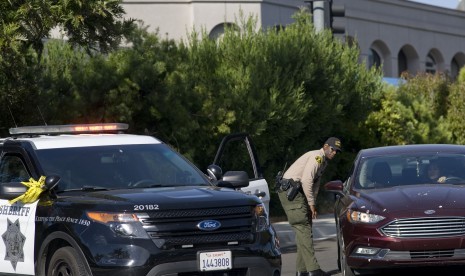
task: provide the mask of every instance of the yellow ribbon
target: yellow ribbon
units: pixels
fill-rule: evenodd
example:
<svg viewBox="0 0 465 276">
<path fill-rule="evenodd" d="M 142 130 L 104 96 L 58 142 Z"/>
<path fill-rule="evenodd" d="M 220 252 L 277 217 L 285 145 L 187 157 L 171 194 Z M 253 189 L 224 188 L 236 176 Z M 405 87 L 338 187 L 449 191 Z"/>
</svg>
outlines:
<svg viewBox="0 0 465 276">
<path fill-rule="evenodd" d="M 24 185 L 28 187 L 27 191 L 23 194 L 9 201 L 10 204 L 14 204 L 15 202 L 19 200 L 26 204 L 27 203 L 31 203 L 37 200 L 40 195 L 45 189 L 45 176 L 41 176 L 38 181 L 36 181 L 32 178 L 29 179 L 29 182 L 20 182 Z"/>
</svg>

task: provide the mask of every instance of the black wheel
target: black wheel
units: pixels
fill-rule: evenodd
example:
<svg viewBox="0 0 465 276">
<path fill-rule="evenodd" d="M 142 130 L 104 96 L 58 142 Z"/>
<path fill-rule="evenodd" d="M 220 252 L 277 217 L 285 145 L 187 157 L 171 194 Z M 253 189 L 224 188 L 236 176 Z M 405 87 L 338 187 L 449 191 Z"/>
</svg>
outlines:
<svg viewBox="0 0 465 276">
<path fill-rule="evenodd" d="M 338 270 L 341 271 L 341 251 L 339 242 L 339 238 L 338 236 L 337 247 L 337 252 L 338 256 L 337 257 L 337 262 Z"/>
<path fill-rule="evenodd" d="M 85 266 L 84 263 L 74 248 L 67 246 L 69 247 L 64 247 L 60 248 L 55 252 L 50 260 L 49 267 L 47 271 L 47 276 L 86 276 L 87 274 L 85 270 Z"/>
<path fill-rule="evenodd" d="M 347 264 L 346 256 L 345 251 L 344 241 L 341 234 L 339 234 L 338 245 L 339 245 L 338 250 L 339 262 L 338 266 L 341 272 L 342 276 L 355 276 L 355 274 L 354 272 Z"/>
</svg>

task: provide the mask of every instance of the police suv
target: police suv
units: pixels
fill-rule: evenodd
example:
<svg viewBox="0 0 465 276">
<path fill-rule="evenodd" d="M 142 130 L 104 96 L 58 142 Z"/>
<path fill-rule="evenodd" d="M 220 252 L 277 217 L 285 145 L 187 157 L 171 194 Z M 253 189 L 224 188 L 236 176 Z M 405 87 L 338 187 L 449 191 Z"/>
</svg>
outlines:
<svg viewBox="0 0 465 276">
<path fill-rule="evenodd" d="M 113 275 L 266 275 L 279 276 L 281 268 L 281 257 L 277 238 L 268 218 L 267 207 L 263 202 L 269 195 L 264 194 L 263 188 L 247 187 L 256 180 L 263 185 L 253 146 L 247 136 L 232 136 L 230 141 L 245 141 L 253 169 L 249 172 L 235 170 L 224 173 L 214 169 L 210 178 L 163 142 L 150 136 L 126 134 L 127 124 L 92 124 L 88 125 L 74 125 L 19 127 L 10 129 L 11 137 L 0 139 L 0 259 L 0 275 Z M 221 154 L 228 151 L 220 148 L 214 162 L 221 163 Z"/>
</svg>

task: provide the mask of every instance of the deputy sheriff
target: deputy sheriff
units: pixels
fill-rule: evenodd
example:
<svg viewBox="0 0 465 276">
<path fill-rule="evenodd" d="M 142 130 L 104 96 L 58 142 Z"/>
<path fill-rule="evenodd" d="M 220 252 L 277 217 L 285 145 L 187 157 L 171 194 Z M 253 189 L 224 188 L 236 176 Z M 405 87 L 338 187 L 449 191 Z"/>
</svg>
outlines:
<svg viewBox="0 0 465 276">
<path fill-rule="evenodd" d="M 341 152 L 341 140 L 335 137 L 330 137 L 326 141 L 321 149 L 307 152 L 297 159 L 289 168 L 280 179 L 277 179 L 278 193 L 280 200 L 289 222 L 296 234 L 295 239 L 297 250 L 296 266 L 297 276 L 322 276 L 331 275 L 321 270 L 314 253 L 312 226 L 312 220 L 317 218 L 316 200 L 320 184 L 320 179 L 327 165 L 329 160 L 333 159 L 338 152 Z M 291 191 L 294 187 L 299 187 L 299 192 L 294 195 Z"/>
</svg>

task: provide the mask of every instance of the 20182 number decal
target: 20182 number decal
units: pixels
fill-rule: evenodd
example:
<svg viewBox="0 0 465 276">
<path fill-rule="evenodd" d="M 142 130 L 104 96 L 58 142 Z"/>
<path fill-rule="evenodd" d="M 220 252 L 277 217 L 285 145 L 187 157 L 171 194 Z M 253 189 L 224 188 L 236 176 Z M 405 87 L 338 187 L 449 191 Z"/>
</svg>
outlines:
<svg viewBox="0 0 465 276">
<path fill-rule="evenodd" d="M 134 205 L 134 211 L 138 211 L 155 210 L 159 210 L 159 205 L 157 204 L 149 204 L 145 205 Z"/>
</svg>

